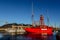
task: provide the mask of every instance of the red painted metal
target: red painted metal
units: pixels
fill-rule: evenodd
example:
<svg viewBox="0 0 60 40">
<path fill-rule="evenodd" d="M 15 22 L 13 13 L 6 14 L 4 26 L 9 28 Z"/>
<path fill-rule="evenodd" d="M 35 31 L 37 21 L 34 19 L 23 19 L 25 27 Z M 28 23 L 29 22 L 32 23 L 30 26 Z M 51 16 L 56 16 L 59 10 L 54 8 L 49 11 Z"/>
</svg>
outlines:
<svg viewBox="0 0 60 40">
<path fill-rule="evenodd" d="M 30 33 L 37 34 L 50 34 L 48 35 L 52 34 L 52 32 L 53 28 L 48 26 L 44 25 L 44 18 L 41 14 L 40 21 L 40 26 L 38 27 L 39 26 L 29 28 L 25 28 L 26 31 Z"/>
<path fill-rule="evenodd" d="M 25 28 L 26 31 L 30 33 L 39 34 L 47 33 L 48 34 L 52 34 L 52 28 L 44 28 L 46 29 L 38 28 Z"/>
</svg>

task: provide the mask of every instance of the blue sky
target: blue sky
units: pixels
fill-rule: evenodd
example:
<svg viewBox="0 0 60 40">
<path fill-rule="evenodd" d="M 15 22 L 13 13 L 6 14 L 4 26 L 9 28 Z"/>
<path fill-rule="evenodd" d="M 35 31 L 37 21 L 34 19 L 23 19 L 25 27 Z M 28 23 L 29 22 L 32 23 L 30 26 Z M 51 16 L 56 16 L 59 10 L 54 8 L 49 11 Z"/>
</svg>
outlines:
<svg viewBox="0 0 60 40">
<path fill-rule="evenodd" d="M 5 24 L 6 20 L 8 23 L 16 23 L 14 22 L 18 23 L 31 24 L 32 22 L 31 18 L 32 12 L 32 1 L 33 1 L 34 8 L 33 6 L 34 14 L 34 19 L 35 21 L 39 21 L 40 15 L 43 14 L 44 16 L 45 21 L 44 19 L 46 25 L 47 23 L 47 16 L 48 16 L 50 21 L 50 25 L 54 25 L 56 22 L 57 27 L 58 26 L 60 25 L 60 0 L 4 0 L 0 0 L 0 25 L 1 25 Z M 47 14 L 46 11 L 46 10 L 48 10 Z"/>
</svg>

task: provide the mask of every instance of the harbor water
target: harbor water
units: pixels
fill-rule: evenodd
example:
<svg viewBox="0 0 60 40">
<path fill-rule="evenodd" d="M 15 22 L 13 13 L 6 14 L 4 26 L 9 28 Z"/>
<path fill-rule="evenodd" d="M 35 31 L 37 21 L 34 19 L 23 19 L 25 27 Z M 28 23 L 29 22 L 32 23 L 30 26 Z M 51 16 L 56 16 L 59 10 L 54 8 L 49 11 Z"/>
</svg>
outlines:
<svg viewBox="0 0 60 40">
<path fill-rule="evenodd" d="M 5 36 L 4 33 L 0 33 L 0 40 L 56 40 L 56 34 L 55 33 L 52 35 L 47 35 L 49 36 L 45 35 L 40 36 L 42 35 L 35 35 L 29 34 L 17 35 L 10 35 L 5 33 Z"/>
</svg>

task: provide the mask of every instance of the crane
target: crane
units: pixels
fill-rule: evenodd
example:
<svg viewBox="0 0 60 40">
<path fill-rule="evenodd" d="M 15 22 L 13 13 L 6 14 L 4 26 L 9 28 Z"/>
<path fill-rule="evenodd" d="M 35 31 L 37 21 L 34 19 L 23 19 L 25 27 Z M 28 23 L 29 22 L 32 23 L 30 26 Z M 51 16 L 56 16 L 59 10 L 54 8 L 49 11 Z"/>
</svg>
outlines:
<svg viewBox="0 0 60 40">
<path fill-rule="evenodd" d="M 4 24 L 8 24 L 8 22 L 3 20 L 0 20 L 0 23 Z"/>
</svg>

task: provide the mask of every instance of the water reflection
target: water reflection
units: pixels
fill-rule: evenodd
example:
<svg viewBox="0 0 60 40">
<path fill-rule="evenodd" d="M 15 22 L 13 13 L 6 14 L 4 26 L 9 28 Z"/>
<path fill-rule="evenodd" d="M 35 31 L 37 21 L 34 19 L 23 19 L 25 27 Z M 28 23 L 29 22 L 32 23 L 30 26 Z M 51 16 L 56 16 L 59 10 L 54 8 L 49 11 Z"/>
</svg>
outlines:
<svg viewBox="0 0 60 40">
<path fill-rule="evenodd" d="M 4 37 L 3 36 L 2 32 L 1 34 L 0 32 L 0 38 Z"/>
<path fill-rule="evenodd" d="M 60 33 L 59 31 L 56 35 L 56 39 L 59 40 L 60 40 Z"/>
<path fill-rule="evenodd" d="M 53 38 L 57 38 L 53 35 L 40 35 L 28 34 L 28 37 L 32 38 L 32 40 L 56 40 Z"/>
<path fill-rule="evenodd" d="M 44 36 L 40 35 L 29 34 L 23 35 L 3 35 L 1 32 L 0 35 L 0 40 L 56 40 L 56 35 L 48 35 L 50 36 L 42 35 Z"/>
</svg>

